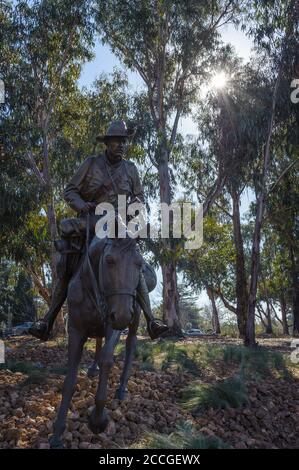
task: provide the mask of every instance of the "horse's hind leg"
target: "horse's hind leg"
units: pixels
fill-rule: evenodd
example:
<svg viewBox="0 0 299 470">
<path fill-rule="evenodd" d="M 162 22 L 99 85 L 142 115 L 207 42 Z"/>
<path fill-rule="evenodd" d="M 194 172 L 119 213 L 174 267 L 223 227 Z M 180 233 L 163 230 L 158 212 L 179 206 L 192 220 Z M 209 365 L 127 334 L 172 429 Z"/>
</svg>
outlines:
<svg viewBox="0 0 299 470">
<path fill-rule="evenodd" d="M 123 371 L 120 379 L 120 383 L 119 387 L 116 391 L 115 398 L 122 400 L 124 399 L 127 393 L 127 385 L 128 381 L 131 371 L 134 354 L 136 350 L 137 338 L 137 331 L 139 323 L 141 311 L 140 307 L 136 302 L 134 310 L 134 319 L 132 323 L 129 327 L 129 332 L 126 341 L 126 348 L 125 361 Z"/>
<path fill-rule="evenodd" d="M 96 348 L 94 360 L 90 367 L 88 369 L 87 374 L 90 378 L 98 376 L 100 371 L 99 366 L 100 355 L 102 347 L 102 344 L 103 338 L 96 338 Z"/>
<path fill-rule="evenodd" d="M 68 358 L 68 368 L 63 387 L 62 398 L 58 414 L 55 422 L 53 428 L 54 433 L 50 439 L 50 448 L 63 448 L 63 444 L 61 438 L 66 426 L 66 418 L 69 407 L 75 388 L 77 378 L 78 368 L 80 361 L 84 344 L 86 339 L 78 332 L 72 328 L 69 329 Z"/>
<path fill-rule="evenodd" d="M 96 434 L 104 431 L 108 423 L 107 413 L 105 409 L 105 405 L 107 400 L 107 388 L 110 371 L 113 364 L 113 355 L 114 349 L 119 339 L 121 331 L 108 329 L 111 330 L 107 332 L 105 345 L 102 349 L 100 357 L 100 372 L 99 383 L 95 400 L 95 406 L 89 418 L 89 426 L 92 432 Z"/>
</svg>

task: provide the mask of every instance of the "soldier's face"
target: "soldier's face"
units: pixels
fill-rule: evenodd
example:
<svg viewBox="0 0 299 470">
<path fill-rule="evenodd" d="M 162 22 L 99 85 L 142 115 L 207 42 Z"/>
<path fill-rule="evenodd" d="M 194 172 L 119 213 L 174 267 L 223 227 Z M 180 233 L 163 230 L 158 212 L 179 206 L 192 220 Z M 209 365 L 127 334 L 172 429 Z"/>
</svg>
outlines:
<svg viewBox="0 0 299 470">
<path fill-rule="evenodd" d="M 112 162 L 117 162 L 121 160 L 124 156 L 127 151 L 128 147 L 128 139 L 126 138 L 120 137 L 117 137 L 113 138 L 109 138 L 106 142 L 107 151 L 108 157 Z"/>
</svg>

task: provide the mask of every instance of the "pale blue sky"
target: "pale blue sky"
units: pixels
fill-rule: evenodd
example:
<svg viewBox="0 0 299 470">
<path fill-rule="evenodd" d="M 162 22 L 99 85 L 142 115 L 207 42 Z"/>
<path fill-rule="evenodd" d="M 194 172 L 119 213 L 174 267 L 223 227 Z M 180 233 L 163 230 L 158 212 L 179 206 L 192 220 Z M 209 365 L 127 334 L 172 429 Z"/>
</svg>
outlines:
<svg viewBox="0 0 299 470">
<path fill-rule="evenodd" d="M 79 81 L 80 86 L 90 87 L 94 81 L 102 72 L 111 73 L 114 67 L 124 68 L 119 60 L 107 45 L 103 46 L 98 39 L 95 46 L 94 51 L 95 56 L 93 60 L 85 64 L 82 71 Z M 232 25 L 221 27 L 222 38 L 225 43 L 230 42 L 235 48 L 238 55 L 246 61 L 248 60 L 252 43 L 241 30 L 236 30 Z M 128 71 L 129 83 L 133 90 L 143 87 L 143 82 L 138 73 Z"/>
</svg>

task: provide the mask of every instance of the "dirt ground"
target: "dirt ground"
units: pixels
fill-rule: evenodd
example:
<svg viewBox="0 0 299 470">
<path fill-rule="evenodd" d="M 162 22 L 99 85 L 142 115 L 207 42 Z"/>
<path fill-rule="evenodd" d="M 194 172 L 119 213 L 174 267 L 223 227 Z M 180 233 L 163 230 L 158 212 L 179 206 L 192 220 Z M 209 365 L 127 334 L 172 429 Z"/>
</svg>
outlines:
<svg viewBox="0 0 299 470">
<path fill-rule="evenodd" d="M 65 446 L 69 448 L 96 448 L 138 447 L 148 432 L 169 434 L 175 430 L 177 423 L 183 420 L 190 420 L 199 432 L 206 436 L 217 436 L 233 448 L 299 448 L 299 419 L 298 368 L 292 368 L 289 359 L 292 350 L 289 338 L 260 338 L 259 345 L 273 353 L 280 353 L 287 362 L 290 375 L 285 377 L 274 374 L 259 379 L 251 378 L 246 381 L 249 401 L 246 405 L 239 408 L 216 409 L 210 406 L 197 415 L 179 405 L 183 389 L 195 379 L 191 371 L 182 369 L 170 370 L 146 370 L 140 358 L 135 360 L 126 398 L 122 403 L 113 398 L 123 364 L 122 355 L 116 355 L 109 385 L 109 397 L 107 406 L 110 420 L 105 433 L 93 435 L 86 424 L 93 405 L 98 378 L 87 378 L 86 369 L 93 357 L 94 342 L 89 342 L 82 359 L 78 382 L 69 413 L 64 438 Z M 61 340 L 42 343 L 35 339 L 24 336 L 5 340 L 6 354 L 6 365 L 0 371 L 0 448 L 49 448 L 48 439 L 52 432 L 53 423 L 59 405 L 67 357 L 66 342 Z M 231 345 L 241 345 L 241 341 L 232 338 L 202 337 L 185 339 L 175 344 L 184 346 L 202 344 L 209 348 Z M 228 377 L 231 371 L 224 362 L 216 368 L 202 367 L 196 379 L 205 383 L 213 383 Z M 34 371 L 16 371 L 16 363 L 32 364 Z"/>
</svg>

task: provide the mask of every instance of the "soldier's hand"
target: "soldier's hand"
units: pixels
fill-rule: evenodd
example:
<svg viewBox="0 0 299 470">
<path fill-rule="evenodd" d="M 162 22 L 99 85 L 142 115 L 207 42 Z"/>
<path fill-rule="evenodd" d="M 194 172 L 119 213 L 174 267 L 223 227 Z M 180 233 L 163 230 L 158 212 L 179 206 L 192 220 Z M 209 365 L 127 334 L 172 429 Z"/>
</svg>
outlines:
<svg viewBox="0 0 299 470">
<path fill-rule="evenodd" d="M 91 210 L 96 208 L 96 204 L 92 202 L 86 202 L 82 209 L 81 208 L 81 212 L 86 213 L 90 212 Z"/>
</svg>

